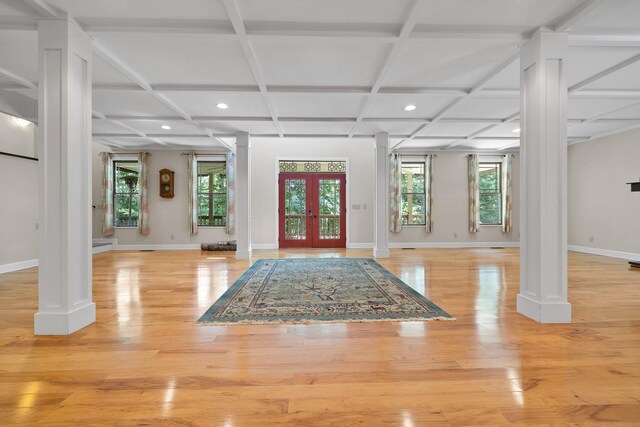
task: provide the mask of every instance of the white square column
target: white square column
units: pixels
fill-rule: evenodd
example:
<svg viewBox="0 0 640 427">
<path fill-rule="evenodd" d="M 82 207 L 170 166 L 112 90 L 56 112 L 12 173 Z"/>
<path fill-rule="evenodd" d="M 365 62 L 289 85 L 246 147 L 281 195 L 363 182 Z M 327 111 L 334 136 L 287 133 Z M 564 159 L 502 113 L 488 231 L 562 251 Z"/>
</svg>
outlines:
<svg viewBox="0 0 640 427">
<path fill-rule="evenodd" d="M 373 256 L 376 258 L 388 258 L 390 255 L 388 244 L 389 222 L 389 161 L 388 157 L 389 137 L 388 133 L 378 133 L 375 137 L 375 144 L 374 148 L 375 152 L 375 182 L 374 205 L 374 241 Z"/>
<path fill-rule="evenodd" d="M 91 165 L 91 75 L 92 51 L 91 40 L 75 24 L 65 21 L 38 21 L 39 101 L 38 107 L 39 205 L 40 245 L 39 250 L 39 308 L 35 316 L 34 329 L 35 335 L 67 335 L 96 321 L 96 310 L 92 298 Z"/>
<path fill-rule="evenodd" d="M 252 251 L 251 244 L 251 147 L 249 134 L 245 132 L 238 132 L 236 136 L 236 228 L 237 244 L 236 259 L 250 259 Z"/>
<path fill-rule="evenodd" d="M 517 312 L 542 323 L 571 323 L 571 306 L 568 302 L 567 287 L 567 91 L 566 63 L 568 38 L 567 33 L 554 33 L 540 28 L 523 47 L 521 53 L 521 120 L 520 177 L 521 185 L 520 292 L 517 298 Z"/>
</svg>

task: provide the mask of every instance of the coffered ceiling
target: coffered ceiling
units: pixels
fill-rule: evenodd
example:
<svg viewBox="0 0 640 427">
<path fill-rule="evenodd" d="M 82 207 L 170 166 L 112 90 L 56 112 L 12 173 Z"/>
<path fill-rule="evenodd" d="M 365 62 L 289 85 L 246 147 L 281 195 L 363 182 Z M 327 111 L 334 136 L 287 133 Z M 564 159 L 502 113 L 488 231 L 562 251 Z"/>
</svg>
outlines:
<svg viewBox="0 0 640 427">
<path fill-rule="evenodd" d="M 574 143 L 640 126 L 640 1 L 628 0 L 185 0 L 0 0 L 0 93 L 37 98 L 37 20 L 70 16 L 94 41 L 93 85 L 94 141 L 121 148 L 174 149 L 194 148 L 223 149 L 232 147 L 234 132 L 245 131 L 261 138 L 302 137 L 371 138 L 376 132 L 389 132 L 394 147 L 406 151 L 429 149 L 499 150 L 518 147 L 519 48 L 539 25 L 569 33 L 570 48 L 566 67 L 569 89 L 569 143 Z M 405 111 L 406 105 L 416 105 L 413 111 Z"/>
</svg>

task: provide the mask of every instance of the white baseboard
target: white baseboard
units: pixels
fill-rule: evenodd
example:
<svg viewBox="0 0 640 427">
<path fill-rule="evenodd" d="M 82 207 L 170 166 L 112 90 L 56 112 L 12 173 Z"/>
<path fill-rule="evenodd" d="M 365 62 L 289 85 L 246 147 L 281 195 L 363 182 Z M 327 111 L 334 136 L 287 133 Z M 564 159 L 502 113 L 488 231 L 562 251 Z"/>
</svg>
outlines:
<svg viewBox="0 0 640 427">
<path fill-rule="evenodd" d="M 571 251 L 579 252 L 598 255 L 629 260 L 634 261 L 640 261 L 640 253 L 636 253 L 617 251 L 612 250 L 595 248 L 573 245 L 568 245 L 568 249 Z"/>
<path fill-rule="evenodd" d="M 92 249 L 92 253 L 95 254 L 111 251 L 115 248 L 114 247 L 113 244 L 105 244 L 105 245 L 94 247 Z"/>
<path fill-rule="evenodd" d="M 274 243 L 258 244 L 256 244 L 252 243 L 252 250 L 273 250 L 278 249 L 278 245 Z"/>
<path fill-rule="evenodd" d="M 0 274 L 21 270 L 34 267 L 37 267 L 39 263 L 39 259 L 34 259 L 18 262 L 0 265 Z"/>
<path fill-rule="evenodd" d="M 113 249 L 122 251 L 125 250 L 201 250 L 201 244 L 168 244 L 146 245 L 136 245 L 116 244 Z"/>
<path fill-rule="evenodd" d="M 374 246 L 374 244 L 372 243 L 350 243 L 345 246 L 349 249 L 372 249 Z"/>
<path fill-rule="evenodd" d="M 519 247 L 519 242 L 414 242 L 400 243 L 394 242 L 396 243 L 389 243 L 389 248 L 474 248 L 497 247 L 508 247 L 510 248 Z"/>
</svg>

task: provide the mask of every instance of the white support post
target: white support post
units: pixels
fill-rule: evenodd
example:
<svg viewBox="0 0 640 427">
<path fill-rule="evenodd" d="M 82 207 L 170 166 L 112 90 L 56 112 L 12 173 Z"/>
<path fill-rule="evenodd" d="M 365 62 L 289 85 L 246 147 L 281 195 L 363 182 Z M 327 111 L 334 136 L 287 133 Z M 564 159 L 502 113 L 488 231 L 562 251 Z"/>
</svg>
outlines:
<svg viewBox="0 0 640 427">
<path fill-rule="evenodd" d="M 568 302 L 567 287 L 567 102 L 566 61 L 568 46 L 568 37 L 566 33 L 556 33 L 539 29 L 521 50 L 521 141 L 520 157 L 521 179 L 521 207 L 520 292 L 517 298 L 517 312 L 542 323 L 571 323 L 571 306 Z"/>
<path fill-rule="evenodd" d="M 34 320 L 35 335 L 67 335 L 96 321 L 96 308 L 92 301 L 91 194 L 91 78 L 92 48 L 90 39 L 74 24 L 66 20 L 44 20 L 38 22 L 39 102 L 38 110 L 39 200 L 40 251 L 39 256 L 39 307 Z"/>
<path fill-rule="evenodd" d="M 237 244 L 236 259 L 250 259 L 252 250 L 251 247 L 251 147 L 249 134 L 245 132 L 238 132 L 236 136 L 236 226 Z"/>
<path fill-rule="evenodd" d="M 377 133 L 375 139 L 375 188 L 374 211 L 374 243 L 373 256 L 376 258 L 388 258 L 390 255 L 388 244 L 389 222 L 389 216 L 388 212 L 389 204 L 389 161 L 388 157 L 389 137 L 388 133 Z"/>
</svg>

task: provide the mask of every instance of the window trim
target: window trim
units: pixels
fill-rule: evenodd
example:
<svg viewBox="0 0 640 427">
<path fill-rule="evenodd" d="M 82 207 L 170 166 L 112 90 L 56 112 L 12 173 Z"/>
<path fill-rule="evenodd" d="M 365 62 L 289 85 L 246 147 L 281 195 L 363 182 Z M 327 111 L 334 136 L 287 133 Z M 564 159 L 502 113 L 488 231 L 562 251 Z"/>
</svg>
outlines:
<svg viewBox="0 0 640 427">
<path fill-rule="evenodd" d="M 196 198 L 198 199 L 200 195 L 209 195 L 224 194 L 228 200 L 228 179 L 226 185 L 226 189 L 224 193 L 203 193 L 199 192 L 197 187 L 198 181 L 199 176 L 197 171 L 197 167 L 199 163 L 220 163 L 224 164 L 225 176 L 225 180 L 226 178 L 227 171 L 226 157 L 222 156 L 210 155 L 197 156 L 196 175 Z M 226 228 L 228 219 L 228 208 L 225 212 L 224 217 L 225 225 L 213 225 L 205 224 L 207 225 L 200 224 L 200 218 L 197 214 L 198 227 L 207 228 Z"/>
<path fill-rule="evenodd" d="M 111 195 L 112 199 L 113 207 L 113 225 L 114 229 L 137 229 L 139 225 L 140 215 L 138 210 L 138 217 L 136 225 L 132 225 L 122 226 L 117 225 L 116 208 L 116 195 L 121 194 L 127 194 L 131 195 L 136 194 L 138 201 L 138 206 L 140 206 L 140 195 L 139 191 L 135 193 L 118 193 L 117 190 L 116 163 L 137 163 L 139 166 L 139 161 L 136 156 L 124 155 L 114 155 L 112 158 L 111 172 L 113 181 L 113 190 Z"/>
<path fill-rule="evenodd" d="M 412 157 L 407 158 L 403 157 L 401 161 L 401 177 L 402 175 L 402 166 L 406 164 L 421 164 L 423 168 L 423 175 L 425 175 L 425 184 L 423 193 L 417 192 L 403 192 L 401 188 L 401 201 L 404 194 L 408 194 L 412 195 L 416 194 L 418 195 L 422 194 L 424 196 L 423 203 L 423 210 L 426 213 L 427 196 L 426 191 L 426 163 L 424 158 L 410 158 Z M 426 227 L 426 214 L 424 223 L 406 223 L 402 222 L 402 227 L 413 227 L 411 226 L 420 227 Z M 403 220 L 403 216 L 401 212 L 401 217 Z"/>
<path fill-rule="evenodd" d="M 503 226 L 504 220 L 502 212 L 502 202 L 503 193 L 502 160 L 495 160 L 495 156 L 490 156 L 492 157 L 479 158 L 478 165 L 478 177 L 480 174 L 480 168 L 484 165 L 497 165 L 498 169 L 498 181 L 497 192 L 487 192 L 483 193 L 480 186 L 480 182 L 478 182 L 479 195 L 478 204 L 478 212 L 480 210 L 482 195 L 493 195 L 497 194 L 499 197 L 499 218 L 500 222 L 498 223 L 483 224 L 479 218 L 478 225 L 481 226 L 489 226 L 487 227 L 496 226 Z"/>
</svg>

